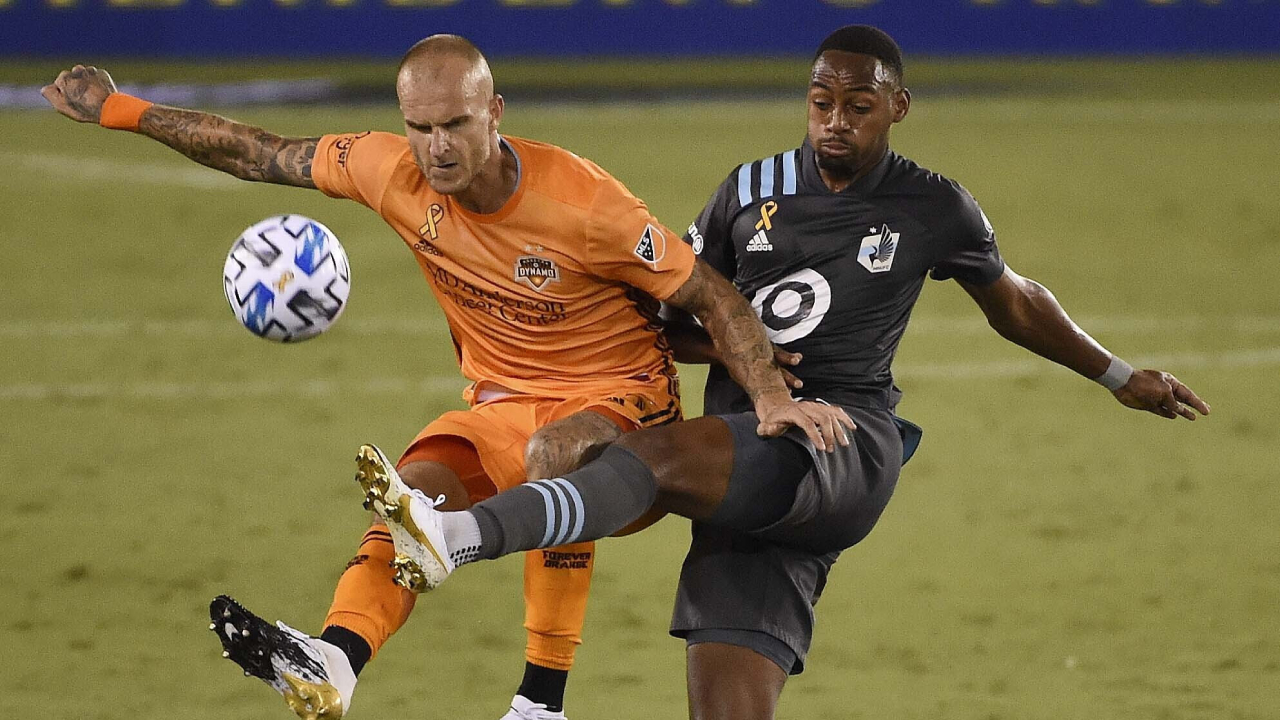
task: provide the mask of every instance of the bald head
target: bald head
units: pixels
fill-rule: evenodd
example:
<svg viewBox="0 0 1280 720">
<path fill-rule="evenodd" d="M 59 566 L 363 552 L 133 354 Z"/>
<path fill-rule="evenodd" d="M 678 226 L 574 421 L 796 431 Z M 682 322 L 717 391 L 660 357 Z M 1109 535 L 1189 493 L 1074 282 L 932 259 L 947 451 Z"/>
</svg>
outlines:
<svg viewBox="0 0 1280 720">
<path fill-rule="evenodd" d="M 498 127 L 503 111 L 502 97 L 495 94 L 489 66 L 483 55 L 470 41 L 455 35 L 434 35 L 415 44 L 405 55 L 400 64 L 396 87 L 410 145 L 417 164 L 436 191 L 447 194 L 466 192 L 477 175 L 488 166 L 492 172 L 502 167 Z"/>
<path fill-rule="evenodd" d="M 465 38 L 456 35 L 438 34 L 421 40 L 409 49 L 401 60 L 398 71 L 398 88 L 401 92 L 423 84 L 455 87 L 465 95 L 478 94 L 485 99 L 493 95 L 493 80 L 487 60 L 475 45 Z"/>
</svg>

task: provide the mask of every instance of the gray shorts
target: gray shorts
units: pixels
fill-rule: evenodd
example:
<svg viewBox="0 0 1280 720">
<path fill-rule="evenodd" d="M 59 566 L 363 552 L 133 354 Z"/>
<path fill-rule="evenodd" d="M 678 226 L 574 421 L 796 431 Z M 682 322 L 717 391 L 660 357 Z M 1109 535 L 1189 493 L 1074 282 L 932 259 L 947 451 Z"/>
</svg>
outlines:
<svg viewBox="0 0 1280 720">
<path fill-rule="evenodd" d="M 841 551 L 859 542 L 871 531 L 893 493 L 902 462 L 904 440 L 890 412 L 845 407 L 858 427 L 851 446 L 829 453 L 817 451 L 800 430 L 790 431 L 785 437 L 807 449 L 814 464 L 795 486 L 795 499 L 780 519 L 755 532 L 732 531 L 694 522 L 691 547 L 683 565 L 670 632 L 692 644 L 700 642 L 725 642 L 748 647 L 774 661 L 791 674 L 801 673 L 812 638 L 815 608 L 830 570 Z M 762 478 L 753 469 L 777 465 L 761 460 L 777 441 L 762 440 L 755 433 L 757 421 L 753 413 L 718 416 L 732 429 L 735 447 L 732 483 L 796 482 L 795 478 Z"/>
</svg>

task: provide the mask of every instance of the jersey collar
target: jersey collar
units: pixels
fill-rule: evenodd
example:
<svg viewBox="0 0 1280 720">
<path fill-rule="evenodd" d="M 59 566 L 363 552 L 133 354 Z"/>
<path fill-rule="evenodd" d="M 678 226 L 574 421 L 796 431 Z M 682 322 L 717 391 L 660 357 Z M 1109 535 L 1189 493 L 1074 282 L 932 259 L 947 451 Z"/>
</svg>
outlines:
<svg viewBox="0 0 1280 720">
<path fill-rule="evenodd" d="M 814 191 L 821 193 L 825 193 L 841 195 L 868 195 L 878 187 L 887 174 L 895 154 L 889 149 L 879 163 L 868 173 L 838 193 L 832 193 L 823 181 L 819 173 L 815 151 L 807 137 L 800 148 L 801 162 L 801 173 L 805 184 Z"/>
<path fill-rule="evenodd" d="M 493 223 L 501 221 L 507 217 L 515 210 L 523 196 L 525 187 L 523 175 L 523 160 L 513 144 L 508 141 L 506 137 L 500 136 L 500 148 L 510 152 L 515 159 L 517 168 L 516 186 L 514 191 L 501 208 L 492 213 L 473 213 L 450 199 L 451 207 L 455 208 L 461 215 L 480 223 Z"/>
</svg>

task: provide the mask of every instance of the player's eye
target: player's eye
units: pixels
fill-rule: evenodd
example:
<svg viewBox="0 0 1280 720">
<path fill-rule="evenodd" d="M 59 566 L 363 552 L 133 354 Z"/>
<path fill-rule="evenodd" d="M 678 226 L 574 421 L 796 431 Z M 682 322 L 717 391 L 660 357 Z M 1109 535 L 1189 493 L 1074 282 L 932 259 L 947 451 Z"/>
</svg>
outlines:
<svg viewBox="0 0 1280 720">
<path fill-rule="evenodd" d="M 831 103 L 823 100 L 814 100 L 813 103 L 814 106 L 821 111 L 828 111 L 831 107 Z"/>
<path fill-rule="evenodd" d="M 853 108 L 856 113 L 861 114 L 865 114 L 871 111 L 871 105 L 859 104 L 861 105 L 854 105 Z"/>
</svg>

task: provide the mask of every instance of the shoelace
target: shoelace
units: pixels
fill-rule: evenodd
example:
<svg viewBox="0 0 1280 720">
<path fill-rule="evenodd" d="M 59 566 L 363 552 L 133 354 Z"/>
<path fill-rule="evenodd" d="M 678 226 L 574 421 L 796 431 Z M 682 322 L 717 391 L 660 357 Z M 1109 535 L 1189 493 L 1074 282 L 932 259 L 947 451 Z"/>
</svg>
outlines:
<svg viewBox="0 0 1280 720">
<path fill-rule="evenodd" d="M 414 488 L 410 488 L 410 494 L 420 501 L 434 509 L 445 503 L 446 499 L 445 494 L 440 494 L 433 500 L 419 489 Z"/>
</svg>

